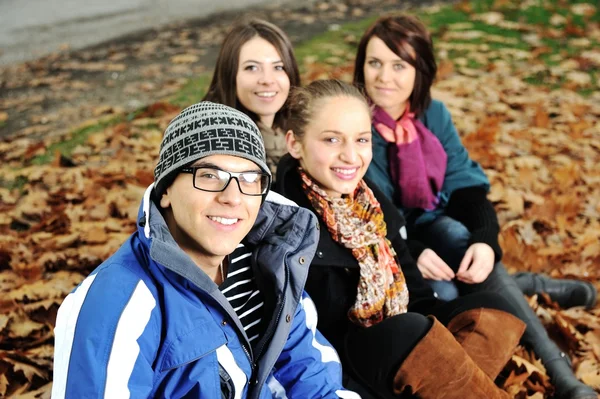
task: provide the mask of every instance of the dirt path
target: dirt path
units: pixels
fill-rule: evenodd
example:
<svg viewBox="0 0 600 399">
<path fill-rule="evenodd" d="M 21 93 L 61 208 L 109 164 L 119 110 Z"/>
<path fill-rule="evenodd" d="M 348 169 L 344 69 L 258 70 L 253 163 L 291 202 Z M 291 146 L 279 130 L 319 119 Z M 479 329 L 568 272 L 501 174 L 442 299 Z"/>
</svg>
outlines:
<svg viewBox="0 0 600 399">
<path fill-rule="evenodd" d="M 153 29 L 129 35 L 89 48 L 72 52 L 55 53 L 33 61 L 0 67 L 0 139 L 9 140 L 19 137 L 27 137 L 34 141 L 42 137 L 60 135 L 92 118 L 116 110 L 133 111 L 143 106 L 165 98 L 178 91 L 191 77 L 210 72 L 214 65 L 218 49 L 224 34 L 235 20 L 243 15 L 239 12 L 228 12 L 189 22 L 172 24 L 157 30 Z M 289 34 L 293 43 L 297 44 L 329 29 L 335 25 L 415 5 L 424 6 L 432 3 L 415 0 L 318 0 L 299 6 L 274 6 L 248 9 L 242 14 L 264 18 L 277 24 Z"/>
</svg>

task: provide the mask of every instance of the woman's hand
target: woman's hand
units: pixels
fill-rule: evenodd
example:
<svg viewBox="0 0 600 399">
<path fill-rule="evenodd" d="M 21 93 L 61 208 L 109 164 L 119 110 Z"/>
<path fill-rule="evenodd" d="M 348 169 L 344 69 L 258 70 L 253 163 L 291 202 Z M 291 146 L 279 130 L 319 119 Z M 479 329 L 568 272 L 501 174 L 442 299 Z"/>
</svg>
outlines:
<svg viewBox="0 0 600 399">
<path fill-rule="evenodd" d="M 482 243 L 474 243 L 467 250 L 462 260 L 456 275 L 457 279 L 468 284 L 475 284 L 485 281 L 493 269 L 494 265 L 495 255 L 493 249 L 488 244 Z"/>
<path fill-rule="evenodd" d="M 453 270 L 431 249 L 427 248 L 422 252 L 417 261 L 417 265 L 424 278 L 439 281 L 441 280 L 448 281 L 452 280 L 455 276 Z"/>
</svg>

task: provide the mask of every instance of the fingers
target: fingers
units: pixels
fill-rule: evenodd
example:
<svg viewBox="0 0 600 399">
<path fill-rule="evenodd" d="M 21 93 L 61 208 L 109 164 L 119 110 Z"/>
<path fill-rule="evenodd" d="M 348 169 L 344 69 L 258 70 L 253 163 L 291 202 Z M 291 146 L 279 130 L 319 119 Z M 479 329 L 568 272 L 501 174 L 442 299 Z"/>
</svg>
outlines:
<svg viewBox="0 0 600 399">
<path fill-rule="evenodd" d="M 417 263 L 418 267 L 421 272 L 421 273 L 425 279 L 434 280 L 439 281 L 440 279 L 433 272 L 429 265 L 424 265 L 420 263 Z"/>
<path fill-rule="evenodd" d="M 486 280 L 493 269 L 494 265 L 493 263 L 493 259 L 485 259 L 485 258 L 478 261 L 475 270 L 472 274 L 472 281 L 475 283 L 480 283 Z"/>
<path fill-rule="evenodd" d="M 419 257 L 417 263 L 419 269 L 425 278 L 438 281 L 440 280 L 451 281 L 455 276 L 453 271 L 432 249 L 426 249 Z"/>
<path fill-rule="evenodd" d="M 473 259 L 473 256 L 474 250 L 473 246 L 470 246 L 465 253 L 465 254 L 459 266 L 459 268 L 457 272 L 457 276 L 463 276 L 469 267 Z"/>
<path fill-rule="evenodd" d="M 433 264 L 438 276 L 440 279 L 448 281 L 452 280 L 455 276 L 455 275 L 452 269 L 440 258 L 436 255 L 436 259 L 433 260 Z"/>
<path fill-rule="evenodd" d="M 473 244 L 469 249 L 463 258 L 463 262 L 468 258 L 471 262 L 467 269 L 463 272 L 458 271 L 457 278 L 461 281 L 470 284 L 480 283 L 486 280 L 493 268 L 494 264 L 494 254 L 490 247 L 484 244 Z"/>
<path fill-rule="evenodd" d="M 482 281 L 478 281 L 478 277 L 482 274 L 481 266 L 480 262 L 473 262 L 469 268 L 463 273 L 458 277 L 460 281 L 470 284 L 481 282 Z"/>
</svg>

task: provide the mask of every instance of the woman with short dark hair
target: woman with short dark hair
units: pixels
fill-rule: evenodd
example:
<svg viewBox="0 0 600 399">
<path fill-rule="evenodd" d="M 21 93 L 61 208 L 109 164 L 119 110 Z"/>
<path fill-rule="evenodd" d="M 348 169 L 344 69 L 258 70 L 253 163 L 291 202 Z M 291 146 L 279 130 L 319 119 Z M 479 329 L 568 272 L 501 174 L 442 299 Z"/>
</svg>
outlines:
<svg viewBox="0 0 600 399">
<path fill-rule="evenodd" d="M 437 72 L 432 41 L 426 28 L 417 18 L 406 15 L 382 17 L 367 29 L 360 42 L 355 65 L 354 84 L 364 89 L 373 108 L 373 161 L 365 175 L 391 199 L 407 220 L 408 245 L 420 271 L 436 291 L 447 281 L 455 281 L 460 295 L 476 292 L 497 292 L 517 309 L 516 315 L 528 325 L 523 340 L 541 359 L 556 389 L 555 398 L 566 399 L 596 399 L 596 392 L 576 379 L 566 357 L 550 338 L 534 312 L 530 308 L 517 284 L 501 263 L 502 251 L 498 242 L 499 225 L 493 205 L 486 197 L 491 186 L 480 165 L 469 158 L 469 154 L 461 142 L 448 110 L 442 102 L 431 99 L 430 89 Z M 583 295 L 583 304 L 589 305 L 595 303 L 595 291 L 590 284 L 580 283 L 577 287 L 589 294 Z"/>
</svg>

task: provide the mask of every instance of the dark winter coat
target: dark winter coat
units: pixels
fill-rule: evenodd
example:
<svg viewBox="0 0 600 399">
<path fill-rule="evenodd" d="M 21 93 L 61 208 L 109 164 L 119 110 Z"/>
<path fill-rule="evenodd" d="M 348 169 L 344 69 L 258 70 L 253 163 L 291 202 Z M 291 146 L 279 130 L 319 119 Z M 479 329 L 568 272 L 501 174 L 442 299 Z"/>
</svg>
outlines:
<svg viewBox="0 0 600 399">
<path fill-rule="evenodd" d="M 316 254 L 311 264 L 305 288 L 315 303 L 319 317 L 318 328 L 340 352 L 340 342 L 350 322 L 346 314 L 355 301 L 359 276 L 359 264 L 348 249 L 333 240 L 323 221 L 319 217 L 319 227 L 321 232 Z M 430 309 L 436 306 L 438 302 L 429 286 L 424 280 L 401 235 L 405 222 L 392 202 L 370 182 L 365 180 L 381 205 L 387 227 L 387 237 L 395 251 L 406 280 L 409 292 L 409 311 L 428 314 Z M 297 170 L 298 162 L 289 155 L 283 157 L 278 167 L 276 191 L 295 202 L 300 206 L 315 211 L 303 190 L 300 176 Z"/>
</svg>

